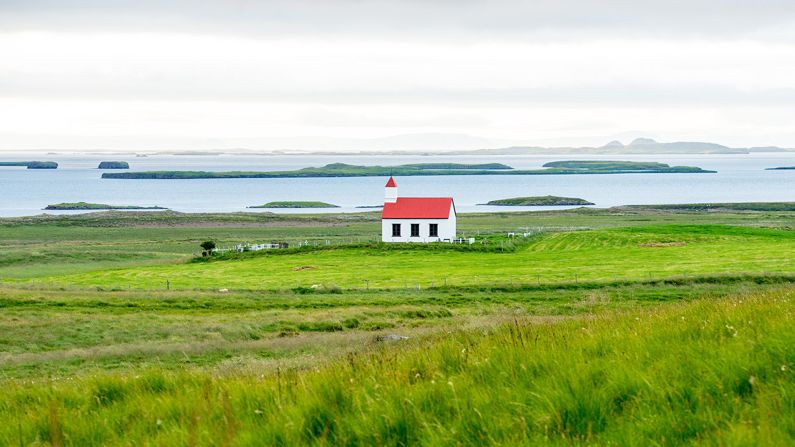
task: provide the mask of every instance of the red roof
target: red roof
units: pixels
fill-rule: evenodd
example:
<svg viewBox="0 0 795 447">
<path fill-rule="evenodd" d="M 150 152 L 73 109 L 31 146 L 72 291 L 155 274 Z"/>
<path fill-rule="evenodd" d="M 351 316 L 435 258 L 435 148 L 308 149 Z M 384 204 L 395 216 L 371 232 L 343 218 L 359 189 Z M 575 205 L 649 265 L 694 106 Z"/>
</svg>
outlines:
<svg viewBox="0 0 795 447">
<path fill-rule="evenodd" d="M 397 187 L 396 183 L 393 178 L 391 175 L 388 181 L 385 186 L 386 187 Z"/>
<path fill-rule="evenodd" d="M 382 213 L 382 219 L 407 219 L 414 218 L 437 219 L 445 219 L 449 217 L 451 208 L 454 210 L 453 198 L 448 197 L 443 198 L 398 198 L 396 203 L 385 203 Z"/>
</svg>

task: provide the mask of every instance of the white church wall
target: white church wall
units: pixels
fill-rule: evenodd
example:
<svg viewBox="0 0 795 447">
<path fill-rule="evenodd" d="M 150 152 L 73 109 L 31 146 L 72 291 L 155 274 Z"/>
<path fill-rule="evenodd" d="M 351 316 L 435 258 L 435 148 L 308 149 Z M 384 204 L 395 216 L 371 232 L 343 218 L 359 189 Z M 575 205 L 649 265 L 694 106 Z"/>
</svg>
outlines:
<svg viewBox="0 0 795 447">
<path fill-rule="evenodd" d="M 456 235 L 456 216 L 451 206 L 450 217 L 447 219 L 382 219 L 382 242 L 435 242 L 455 239 Z M 392 237 L 392 224 L 401 224 L 401 236 L 397 237 Z M 419 224 L 420 233 L 419 237 L 411 237 L 411 224 Z M 438 237 L 430 237 L 430 224 L 438 224 Z"/>
</svg>

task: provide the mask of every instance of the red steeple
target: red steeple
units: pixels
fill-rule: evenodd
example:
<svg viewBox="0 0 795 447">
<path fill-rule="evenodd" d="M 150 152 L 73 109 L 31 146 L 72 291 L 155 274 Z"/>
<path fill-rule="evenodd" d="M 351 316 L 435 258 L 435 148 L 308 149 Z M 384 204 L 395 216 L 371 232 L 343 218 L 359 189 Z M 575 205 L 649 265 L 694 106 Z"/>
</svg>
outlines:
<svg viewBox="0 0 795 447">
<path fill-rule="evenodd" d="M 385 186 L 386 187 L 397 187 L 396 183 L 393 178 L 391 175 L 388 181 Z"/>
</svg>

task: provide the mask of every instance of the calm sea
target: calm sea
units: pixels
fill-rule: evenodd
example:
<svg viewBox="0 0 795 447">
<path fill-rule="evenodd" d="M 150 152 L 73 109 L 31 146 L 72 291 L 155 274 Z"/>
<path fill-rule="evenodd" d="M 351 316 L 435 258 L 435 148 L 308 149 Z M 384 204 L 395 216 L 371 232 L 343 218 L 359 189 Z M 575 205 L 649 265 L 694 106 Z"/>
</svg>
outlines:
<svg viewBox="0 0 795 447">
<path fill-rule="evenodd" d="M 631 204 L 768 201 L 795 201 L 795 171 L 765 171 L 770 167 L 795 165 L 795 154 L 763 153 L 747 155 L 698 155 L 678 156 L 660 155 L 606 156 L 602 155 L 498 156 L 246 156 L 239 155 L 195 156 L 158 155 L 141 158 L 132 156 L 56 155 L 0 155 L 2 161 L 27 160 L 53 160 L 61 164 L 58 170 L 27 170 L 23 168 L 0 167 L 0 216 L 19 216 L 40 214 L 47 204 L 80 201 L 121 205 L 157 205 L 184 212 L 247 212 L 246 207 L 280 200 L 307 200 L 328 202 L 342 206 L 327 212 L 350 212 L 363 211 L 355 207 L 382 204 L 385 177 L 348 178 L 160 180 L 102 180 L 102 171 L 95 168 L 101 160 L 128 160 L 132 171 L 161 170 L 288 170 L 337 162 L 366 165 L 388 165 L 419 162 L 502 163 L 521 169 L 539 168 L 548 161 L 571 159 L 604 159 L 663 162 L 673 165 L 690 165 L 718 171 L 718 174 L 666 174 L 401 177 L 396 178 L 401 196 L 453 196 L 459 212 L 524 210 L 545 208 L 512 208 L 477 206 L 490 200 L 521 196 L 553 195 L 584 198 L 601 207 Z M 320 212 L 319 210 L 282 210 L 278 212 Z"/>
</svg>

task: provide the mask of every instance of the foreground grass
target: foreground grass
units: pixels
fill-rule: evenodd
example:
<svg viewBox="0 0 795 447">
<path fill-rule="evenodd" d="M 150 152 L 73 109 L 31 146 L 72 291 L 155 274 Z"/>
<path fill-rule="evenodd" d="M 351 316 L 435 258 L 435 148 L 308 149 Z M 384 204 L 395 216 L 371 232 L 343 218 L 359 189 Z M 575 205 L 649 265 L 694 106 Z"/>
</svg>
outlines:
<svg viewBox="0 0 795 447">
<path fill-rule="evenodd" d="M 158 265 L 146 267 L 108 270 L 44 278 L 45 283 L 114 288 L 164 289 L 167 283 L 174 289 L 207 289 L 228 288 L 260 290 L 297 288 L 315 285 L 337 286 L 348 289 L 365 287 L 387 289 L 427 287 L 444 285 L 467 286 L 476 285 L 491 286 L 589 281 L 635 280 L 706 274 L 776 273 L 785 274 L 795 272 L 795 231 L 712 225 L 661 225 L 655 226 L 548 233 L 528 239 L 515 250 L 470 251 L 443 244 L 435 247 L 405 246 L 342 247 L 294 253 L 260 253 L 218 262 Z"/>
<path fill-rule="evenodd" d="M 212 374 L 205 371 L 170 373 L 157 368 L 134 375 L 105 374 L 54 381 L 4 381 L 0 398 L 0 444 L 135 445 L 425 445 L 570 444 L 667 445 L 698 442 L 719 445 L 787 445 L 795 441 L 795 334 L 792 330 L 795 294 L 791 288 L 718 300 L 708 299 L 631 311 L 600 313 L 588 318 L 538 324 L 518 319 L 510 324 L 483 331 L 451 331 L 427 341 L 411 340 L 387 346 L 377 345 L 361 353 L 309 370 L 278 371 L 272 374 Z"/>
<path fill-rule="evenodd" d="M 795 276 L 714 277 L 606 285 L 589 283 L 492 289 L 450 287 L 418 291 L 347 291 L 341 294 L 283 292 L 279 293 L 166 291 L 161 292 L 61 290 L 0 288 L 0 379 L 71 377 L 100 372 L 135 374 L 154 366 L 166 371 L 199 368 L 206 370 L 254 370 L 265 372 L 287 367 L 310 366 L 368 348 L 378 336 L 393 334 L 421 338 L 456 328 L 483 329 L 517 318 L 553 321 L 613 310 L 629 310 L 672 302 L 722 298 L 733 294 L 773 290 L 795 284 Z"/>
</svg>

